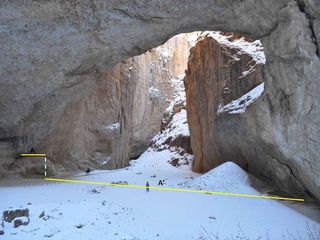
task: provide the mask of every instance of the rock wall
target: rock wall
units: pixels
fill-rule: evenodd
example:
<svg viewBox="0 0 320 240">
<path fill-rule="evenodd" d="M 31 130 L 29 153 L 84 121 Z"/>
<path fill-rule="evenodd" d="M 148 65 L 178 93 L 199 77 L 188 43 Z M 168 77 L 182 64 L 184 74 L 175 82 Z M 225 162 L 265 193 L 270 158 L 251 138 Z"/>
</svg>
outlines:
<svg viewBox="0 0 320 240">
<path fill-rule="evenodd" d="M 75 171 L 81 169 L 85 169 L 89 166 L 93 168 L 117 168 L 126 166 L 130 158 L 137 157 L 147 148 L 152 137 L 160 130 L 161 118 L 166 108 L 172 99 L 174 91 L 171 81 L 174 77 L 183 75 L 186 68 L 190 48 L 194 45 L 199 33 L 179 34 L 169 40 L 165 44 L 136 57 L 130 58 L 118 64 L 102 76 L 91 91 L 80 100 L 66 105 L 63 112 L 52 133 L 39 139 L 39 142 L 33 142 L 35 149 L 47 153 L 51 162 L 55 164 L 55 171 L 50 171 L 50 173 L 62 174 L 66 171 Z M 24 165 L 20 159 L 15 160 L 5 157 L 10 160 L 3 170 L 10 170 L 10 174 L 15 172 L 24 176 L 43 175 L 43 162 L 36 165 L 37 159 L 24 159 Z M 23 148 L 26 152 L 31 146 Z"/>
<path fill-rule="evenodd" d="M 187 104 L 188 118 L 192 148 L 195 156 L 193 169 L 200 172 L 207 171 L 220 164 L 227 161 L 234 161 L 253 174 L 293 196 L 309 196 L 310 192 L 317 196 L 319 188 L 319 158 L 313 158 L 310 154 L 318 148 L 304 138 L 308 128 L 305 124 L 308 118 L 308 114 L 303 117 L 303 121 L 298 119 L 307 111 L 313 112 L 313 108 L 309 104 L 313 105 L 317 102 L 309 103 L 307 99 L 294 98 L 297 93 L 287 95 L 286 90 L 278 90 L 278 95 L 271 99 L 270 92 L 276 90 L 267 83 L 264 95 L 253 103 L 241 109 L 241 103 L 244 107 L 247 101 L 252 101 L 249 92 L 262 81 L 261 64 L 248 54 L 242 53 L 216 41 L 213 37 L 207 36 L 191 50 L 185 82 L 187 91 Z M 270 64 L 279 70 L 271 76 L 275 77 L 282 76 L 283 68 Z M 264 73 L 264 77 L 269 80 L 268 61 Z M 303 74 L 302 70 L 299 65 L 295 65 L 296 73 Z M 278 104 L 272 105 L 273 100 L 280 98 Z M 239 101 L 228 104 L 228 103 L 240 97 Z M 304 73 L 308 76 L 312 71 Z M 295 114 L 295 121 L 291 118 Z M 300 111 L 296 112 L 299 105 Z M 247 94 L 247 97 L 241 97 L 241 96 Z M 301 90 L 300 94 L 306 90 Z M 257 87 L 251 92 L 256 91 Z"/>
<path fill-rule="evenodd" d="M 231 45 L 232 37 L 230 35 L 230 41 L 221 37 L 226 43 L 220 42 L 213 37 L 220 37 L 216 34 L 212 36 L 205 35 L 202 40 L 198 41 L 195 47 L 191 49 L 186 76 L 184 79 L 186 90 L 188 120 L 192 147 L 195 159 L 193 163 L 193 169 L 198 172 L 203 172 L 208 171 L 224 162 L 228 160 L 221 156 L 219 143 L 216 140 L 216 123 L 218 116 L 218 111 L 220 106 L 238 98 L 248 92 L 262 82 L 261 67 L 263 63 L 257 60 L 237 46 L 237 44 Z M 237 157 L 233 160 L 244 167 L 245 164 L 244 159 Z M 252 46 L 247 45 L 254 49 L 253 43 Z M 226 129 L 218 130 L 222 132 Z M 224 144 L 223 139 L 221 144 Z"/>
<path fill-rule="evenodd" d="M 210 1 L 205 1 L 200 4 L 190 0 L 184 1 L 118 1 L 114 0 L 105 2 L 104 0 L 86 1 L 69 0 L 63 1 L 32 1 L 10 0 L 0 2 L 0 19 L 1 29 L 0 44 L 1 48 L 0 59 L 1 92 L 0 97 L 0 135 L 1 141 L 9 143 L 13 146 L 14 151 L 21 151 L 40 142 L 54 131 L 67 105 L 78 102 L 95 87 L 95 82 L 101 78 L 106 72 L 116 64 L 132 56 L 140 54 L 163 43 L 172 36 L 181 32 L 205 29 L 223 28 L 256 33 L 256 36 L 265 34 L 276 25 L 274 16 L 278 9 L 284 6 L 284 2 L 270 4 L 271 8 L 264 14 L 251 13 L 246 7 L 251 5 L 250 1 L 243 3 L 243 7 L 239 8 L 238 4 L 218 3 L 214 4 Z M 251 15 L 256 16 L 245 24 L 240 24 L 236 17 L 245 16 L 250 20 Z M 219 21 L 224 18 L 224 22 Z"/>
<path fill-rule="evenodd" d="M 281 16 L 278 26 L 270 35 L 266 36 L 263 40 L 267 61 L 264 71 L 264 78 L 266 85 L 266 94 L 256 107 L 259 109 L 255 126 L 260 126 L 259 132 L 252 127 L 252 131 L 262 139 L 261 144 L 257 145 L 268 155 L 265 160 L 274 173 L 267 177 L 285 188 L 293 188 L 284 184 L 288 175 L 297 182 L 296 186 L 303 185 L 299 188 L 307 188 L 316 198 L 320 199 L 320 163 L 319 159 L 320 149 L 320 130 L 319 126 L 320 112 L 320 65 L 319 45 L 320 33 L 316 26 L 319 21 L 320 5 L 312 1 L 298 1 L 297 5 L 295 1 L 290 1 L 286 7 L 280 11 Z M 258 170 L 260 165 L 255 165 L 253 169 Z M 290 173 L 283 176 L 283 172 Z M 259 173 L 263 174 L 263 168 Z"/>
<path fill-rule="evenodd" d="M 192 32 L 194 33 L 179 34 L 172 38 L 164 44 L 142 55 L 135 60 L 139 66 L 138 81 L 136 88 L 136 93 L 134 97 L 133 126 L 133 142 L 132 146 L 131 157 L 135 157 L 143 152 L 149 144 L 152 137 L 159 132 L 162 117 L 166 109 L 174 98 L 176 93 L 175 82 L 178 78 L 182 82 L 181 78 L 185 75 L 189 54 L 190 48 L 194 46 L 200 33 L 201 32 Z"/>
</svg>

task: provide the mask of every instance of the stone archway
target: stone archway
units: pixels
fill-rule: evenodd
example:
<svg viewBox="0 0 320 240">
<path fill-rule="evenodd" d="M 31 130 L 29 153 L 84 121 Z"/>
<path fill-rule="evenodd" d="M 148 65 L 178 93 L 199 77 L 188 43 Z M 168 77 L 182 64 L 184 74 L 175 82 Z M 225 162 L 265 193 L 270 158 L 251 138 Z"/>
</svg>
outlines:
<svg viewBox="0 0 320 240">
<path fill-rule="evenodd" d="M 159 45 L 172 36 L 178 33 L 199 30 L 218 30 L 231 31 L 248 34 L 263 41 L 267 60 L 264 70 L 264 78 L 267 90 L 262 100 L 258 102 L 259 112 L 255 120 L 259 130 L 260 140 L 266 155 L 280 166 L 284 166 L 307 189 L 319 199 L 320 187 L 319 135 L 320 103 L 320 78 L 319 43 L 320 39 L 319 18 L 320 8 L 315 0 L 274 0 L 270 1 L 234 0 L 175 1 L 171 0 L 161 1 L 136 0 L 132 1 L 96 1 L 86 2 L 74 0 L 64 1 L 45 1 L 23 2 L 16 0 L 0 4 L 1 45 L 0 112 L 0 134 L 1 144 L 10 143 L 15 151 L 39 142 L 54 130 L 66 104 L 78 101 L 91 88 L 106 69 L 128 57 L 140 54 L 151 48 Z M 270 170 L 275 167 L 271 165 Z"/>
</svg>

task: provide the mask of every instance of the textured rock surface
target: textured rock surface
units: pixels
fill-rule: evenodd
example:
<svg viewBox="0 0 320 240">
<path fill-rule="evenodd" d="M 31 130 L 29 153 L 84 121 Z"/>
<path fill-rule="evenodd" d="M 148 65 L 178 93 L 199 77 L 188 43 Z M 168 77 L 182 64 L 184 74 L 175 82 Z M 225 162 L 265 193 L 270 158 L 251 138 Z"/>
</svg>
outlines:
<svg viewBox="0 0 320 240">
<path fill-rule="evenodd" d="M 195 44 L 196 40 L 200 33 L 196 32 L 192 33 L 178 35 L 169 40 L 167 43 L 142 55 L 136 60 L 140 70 L 137 77 L 139 80 L 136 87 L 136 93 L 134 97 L 133 126 L 133 141 L 131 155 L 134 158 L 137 154 L 141 154 L 149 144 L 152 137 L 159 132 L 162 116 L 168 106 L 172 101 L 175 96 L 176 91 L 175 88 L 176 80 L 182 82 L 181 78 L 185 75 L 190 49 Z"/>
<path fill-rule="evenodd" d="M 76 131 L 78 135 L 73 134 L 65 139 L 70 134 L 62 134 L 65 140 L 57 141 L 55 134 L 52 143 L 59 141 L 61 145 L 55 149 L 58 151 L 72 142 L 74 150 L 64 149 L 63 154 L 72 152 L 77 155 L 69 157 L 65 155 L 58 157 L 64 161 L 68 159 L 73 160 L 74 169 L 83 168 L 81 161 L 88 165 L 109 160 L 107 168 L 117 168 L 126 166 L 130 158 L 138 156 L 147 148 L 152 137 L 159 131 L 162 114 L 172 98 L 173 91 L 170 80 L 175 76 L 183 75 L 186 67 L 190 48 L 199 34 L 197 33 L 192 34 L 184 34 L 176 36 L 160 47 L 153 49 L 142 55 L 128 59 L 115 67 L 99 80 L 95 91 L 83 100 L 78 108 L 72 106 L 68 109 L 77 109 L 85 113 L 72 113 L 75 122 L 78 115 L 84 117 L 83 121 L 78 122 L 76 128 L 66 126 L 65 122 L 70 120 L 70 116 L 66 116 L 66 120 L 61 121 L 61 128 L 71 132 Z M 50 144 L 45 149 L 52 148 Z"/>
<path fill-rule="evenodd" d="M 223 2 L 212 4 L 212 1 L 204 1 L 200 4 L 192 1 L 101 1 L 38 1 L 26 2 L 18 0 L 1 2 L 0 9 L 1 35 L 0 39 L 1 53 L 0 64 L 1 68 L 0 133 L 2 141 L 11 141 L 16 149 L 21 150 L 39 142 L 54 131 L 67 104 L 77 102 L 95 85 L 95 81 L 101 78 L 106 69 L 131 56 L 136 55 L 161 44 L 169 38 L 179 32 L 206 29 L 222 28 L 255 33 L 260 36 L 265 34 L 275 26 L 276 22 L 274 16 L 278 8 L 285 6 L 285 3 L 271 3 L 273 7 L 264 14 L 248 11 L 253 7 L 250 1 L 239 4 Z M 246 24 L 242 24 L 237 17 L 247 19 Z"/>
<path fill-rule="evenodd" d="M 218 116 L 218 110 L 219 106 L 230 102 L 237 99 L 262 82 L 261 69 L 261 63 L 257 63 L 249 54 L 242 52 L 240 48 L 228 46 L 219 42 L 210 36 L 206 36 L 191 49 L 185 81 L 187 101 L 188 121 L 190 128 L 191 143 L 195 159 L 193 167 L 195 171 L 202 172 L 207 171 L 217 166 L 226 161 L 221 155 L 219 149 L 220 147 L 216 141 L 216 128 L 215 123 Z M 237 157 L 235 161 L 243 165 L 245 164 Z"/>
<path fill-rule="evenodd" d="M 39 142 L 55 130 L 67 104 L 74 103 L 80 100 L 103 74 L 109 68 L 122 60 L 145 51 L 161 44 L 170 37 L 181 32 L 200 30 L 217 30 L 230 31 L 248 34 L 255 38 L 261 38 L 264 44 L 267 62 L 263 71 L 266 84 L 266 92 L 262 100 L 257 103 L 259 110 L 255 133 L 261 135 L 263 146 L 276 166 L 288 166 L 296 177 L 314 194 L 320 199 L 319 150 L 320 88 L 319 74 L 320 8 L 317 0 L 277 0 L 263 1 L 241 0 L 205 0 L 200 2 L 191 0 L 175 1 L 171 0 L 109 1 L 100 0 L 92 1 L 34 1 L 10 0 L 0 2 L 0 85 L 0 134 L 1 142 L 9 143 L 16 152 Z"/>
<path fill-rule="evenodd" d="M 162 115 L 172 98 L 173 90 L 171 81 L 173 77 L 183 75 L 187 65 L 189 50 L 194 44 L 199 33 L 189 33 L 175 36 L 163 45 L 149 51 L 142 55 L 128 59 L 109 70 L 98 80 L 93 90 L 82 99 L 66 105 L 64 110 L 52 133 L 48 136 L 44 136 L 34 149 L 38 151 L 44 150 L 49 156 L 48 175 L 60 174 L 67 170 L 75 171 L 79 169 L 85 170 L 89 165 L 94 168 L 108 162 L 104 167 L 115 168 L 126 166 L 130 157 L 136 157 L 145 150 L 153 136 L 159 131 Z M 38 175 L 43 177 L 44 167 L 43 160 L 28 158 L 14 160 L 3 166 L 5 171 L 9 170 L 11 175 L 16 172 L 25 177 Z M 7 153 L 3 158 L 9 157 Z M 52 165 L 51 160 L 56 166 Z"/>
<path fill-rule="evenodd" d="M 319 102 L 314 98 L 312 104 L 305 99 L 298 98 L 307 93 L 308 86 L 304 85 L 302 80 L 295 79 L 297 85 L 290 90 L 299 92 L 286 95 L 291 82 L 286 82 L 284 77 L 281 84 L 287 84 L 277 90 L 268 84 L 269 78 L 268 66 L 271 65 L 276 69 L 272 76 L 276 77 L 281 76 L 295 76 L 291 73 L 282 74 L 288 63 L 282 63 L 277 67 L 273 63 L 268 63 L 264 72 L 266 77 L 267 84 L 265 94 L 253 104 L 249 106 L 243 114 L 232 114 L 225 112 L 217 114 L 220 102 L 229 103 L 225 99 L 225 86 L 229 87 L 228 92 L 236 92 L 235 99 L 244 94 L 261 81 L 260 68 L 255 67 L 255 71 L 247 75 L 248 79 L 242 79 L 248 83 L 243 85 L 239 79 L 247 69 L 248 63 L 252 62 L 248 56 L 233 54 L 231 50 L 218 44 L 213 38 L 208 37 L 197 43 L 196 47 L 192 49 L 188 65 L 188 70 L 185 80 L 187 91 L 188 122 L 189 122 L 192 147 L 195 156 L 194 165 L 194 171 L 207 171 L 223 162 L 231 160 L 246 168 L 255 175 L 277 186 L 282 190 L 289 192 L 293 195 L 304 195 L 310 191 L 317 196 L 319 188 L 319 158 L 310 155 L 319 150 L 318 146 L 313 145 L 308 138 L 313 138 L 317 127 L 313 126 L 313 133 L 306 138 L 310 127 L 305 125 L 308 118 L 308 112 L 319 111 L 308 105 L 316 106 Z M 298 64 L 293 69 L 299 77 L 303 71 Z M 228 85 L 229 76 L 232 82 L 239 85 Z M 270 94 L 274 91 L 278 93 L 271 98 Z M 299 91 L 299 85 L 303 85 L 304 89 Z M 313 71 L 304 72 L 307 76 Z M 275 99 L 279 99 L 273 104 L 272 104 Z M 299 117 L 303 117 L 304 121 L 302 121 Z M 317 63 L 318 58 L 314 58 Z M 239 62 L 235 66 L 234 62 Z"/>
</svg>

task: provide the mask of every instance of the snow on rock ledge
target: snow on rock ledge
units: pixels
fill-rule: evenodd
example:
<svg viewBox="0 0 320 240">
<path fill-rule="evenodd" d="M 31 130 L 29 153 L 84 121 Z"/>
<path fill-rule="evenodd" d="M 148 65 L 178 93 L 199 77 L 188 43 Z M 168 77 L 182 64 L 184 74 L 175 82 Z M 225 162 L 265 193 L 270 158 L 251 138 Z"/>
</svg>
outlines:
<svg viewBox="0 0 320 240">
<path fill-rule="evenodd" d="M 246 108 L 254 102 L 261 96 L 264 91 L 264 83 L 262 83 L 256 87 L 249 92 L 244 95 L 238 99 L 233 101 L 230 103 L 223 106 L 219 106 L 218 113 L 219 114 L 224 113 L 222 112 L 227 112 L 231 114 L 237 114 L 245 112 Z"/>
<path fill-rule="evenodd" d="M 159 146 L 164 145 L 171 141 L 175 139 L 179 136 L 183 136 L 188 137 L 190 136 L 187 121 L 186 111 L 187 110 L 183 109 L 181 111 L 175 114 L 174 114 L 172 119 L 165 130 L 154 137 L 152 141 L 153 141 L 155 146 Z"/>
<path fill-rule="evenodd" d="M 219 44 L 227 46 L 228 48 L 235 49 L 239 51 L 238 55 L 240 56 L 243 54 L 249 54 L 252 58 L 257 64 L 265 64 L 266 60 L 262 44 L 260 40 L 250 41 L 246 41 L 248 40 L 244 37 L 240 37 L 239 39 L 235 39 L 233 38 L 234 34 L 230 35 L 223 34 L 219 31 L 207 31 L 202 34 L 202 36 L 206 36 L 214 38 Z"/>
</svg>

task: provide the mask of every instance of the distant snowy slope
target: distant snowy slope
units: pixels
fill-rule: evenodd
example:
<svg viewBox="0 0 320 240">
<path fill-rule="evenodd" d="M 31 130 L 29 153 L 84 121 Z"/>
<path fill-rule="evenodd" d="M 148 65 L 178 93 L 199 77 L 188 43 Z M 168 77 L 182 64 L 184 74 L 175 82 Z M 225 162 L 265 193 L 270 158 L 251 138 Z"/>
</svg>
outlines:
<svg viewBox="0 0 320 240">
<path fill-rule="evenodd" d="M 185 90 L 182 78 L 174 78 L 170 82 L 173 89 L 174 89 L 174 93 L 173 99 L 170 104 L 166 111 L 162 120 L 162 124 L 166 127 L 154 137 L 151 142 L 153 147 L 160 149 L 170 149 L 170 143 L 176 139 L 182 137 L 190 137 L 189 129 L 187 121 L 187 113 L 185 109 L 186 107 L 186 97 Z"/>
<path fill-rule="evenodd" d="M 180 136 L 189 136 L 189 130 L 187 122 L 186 111 L 187 110 L 182 109 L 181 111 L 173 115 L 171 122 L 170 122 L 165 130 L 155 136 L 152 141 L 154 146 L 159 146 L 164 145 L 171 141 Z"/>
<path fill-rule="evenodd" d="M 170 103 L 169 107 L 166 109 L 166 113 L 171 114 L 169 113 L 173 113 L 173 110 L 175 106 L 180 104 L 185 106 L 186 104 L 186 95 L 185 88 L 184 84 L 183 79 L 184 76 L 180 77 L 176 77 L 171 79 L 170 82 L 171 86 L 174 91 L 173 92 L 173 99 Z"/>
</svg>

